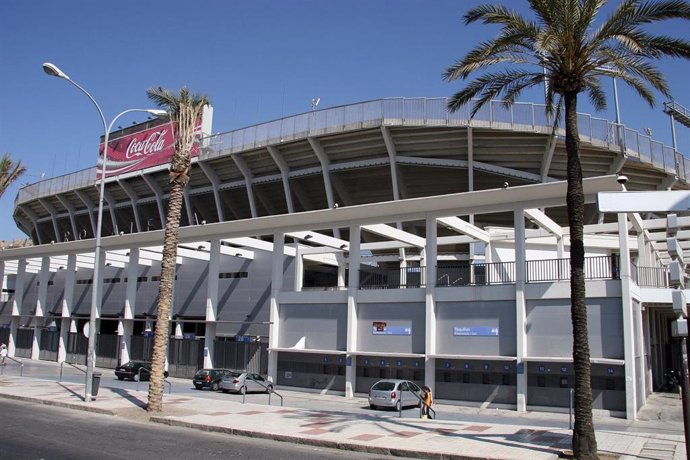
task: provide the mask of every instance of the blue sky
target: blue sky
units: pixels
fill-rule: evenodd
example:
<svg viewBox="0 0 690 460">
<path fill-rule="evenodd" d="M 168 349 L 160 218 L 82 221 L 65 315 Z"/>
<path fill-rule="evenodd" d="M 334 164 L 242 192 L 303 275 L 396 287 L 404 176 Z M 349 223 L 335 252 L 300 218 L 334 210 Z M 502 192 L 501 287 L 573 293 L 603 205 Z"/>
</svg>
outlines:
<svg viewBox="0 0 690 460">
<path fill-rule="evenodd" d="M 386 97 L 450 96 L 462 83 L 447 84 L 440 79 L 444 69 L 480 41 L 489 37 L 498 29 L 476 24 L 465 27 L 460 18 L 471 7 L 488 1 L 414 0 L 273 0 L 234 1 L 208 0 L 122 0 L 115 2 L 84 0 L 1 0 L 0 15 L 0 153 L 8 152 L 27 166 L 28 172 L 19 182 L 35 182 L 43 172 L 49 178 L 95 165 L 102 125 L 97 113 L 87 98 L 67 82 L 45 75 L 40 64 L 50 60 L 95 96 L 108 121 L 127 108 L 150 108 L 145 89 L 158 85 L 174 89 L 185 86 L 208 95 L 214 107 L 213 132 L 222 132 L 310 110 L 310 99 L 321 97 L 321 108 Z M 634 129 L 652 128 L 655 138 L 672 145 L 669 118 L 661 112 L 662 97 L 652 110 L 626 87 L 619 85 L 622 122 Z M 660 63 L 677 102 L 690 107 L 687 85 L 690 62 L 670 60 Z M 0 239 L 23 237 L 11 217 L 19 183 L 0 198 Z M 679 150 L 690 155 L 690 135 L 687 129 L 676 126 Z M 688 38 L 687 24 L 666 23 L 663 29 L 667 34 Z M 521 99 L 541 103 L 541 91 L 531 91 Z M 614 120 L 612 96 L 607 111 L 596 116 Z M 524 2 L 502 1 L 522 10 Z M 592 112 L 583 97 L 579 110 Z M 142 118 L 121 119 L 123 125 Z"/>
</svg>

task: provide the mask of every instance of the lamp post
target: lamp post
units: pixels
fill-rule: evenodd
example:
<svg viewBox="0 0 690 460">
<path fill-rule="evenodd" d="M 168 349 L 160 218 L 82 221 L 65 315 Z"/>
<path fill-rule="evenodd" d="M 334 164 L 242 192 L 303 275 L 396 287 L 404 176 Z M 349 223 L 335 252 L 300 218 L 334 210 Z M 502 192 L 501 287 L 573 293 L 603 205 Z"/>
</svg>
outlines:
<svg viewBox="0 0 690 460">
<path fill-rule="evenodd" d="M 49 75 L 64 79 L 76 87 L 89 98 L 96 108 L 102 121 L 104 132 L 104 145 L 99 192 L 99 200 L 97 218 L 97 227 L 95 237 L 95 249 L 91 304 L 87 334 L 88 338 L 87 365 L 86 375 L 85 398 L 87 402 L 92 401 L 93 375 L 95 363 L 96 321 L 99 311 L 99 294 L 98 289 L 100 274 L 100 267 L 102 255 L 102 247 L 101 240 L 104 200 L 104 193 L 108 148 L 109 134 L 116 120 L 127 113 L 136 112 L 144 112 L 156 116 L 161 116 L 167 114 L 164 110 L 154 109 L 128 109 L 118 114 L 108 126 L 101 108 L 92 96 L 81 86 L 71 79 L 54 64 L 48 62 L 43 64 L 43 70 Z"/>
</svg>

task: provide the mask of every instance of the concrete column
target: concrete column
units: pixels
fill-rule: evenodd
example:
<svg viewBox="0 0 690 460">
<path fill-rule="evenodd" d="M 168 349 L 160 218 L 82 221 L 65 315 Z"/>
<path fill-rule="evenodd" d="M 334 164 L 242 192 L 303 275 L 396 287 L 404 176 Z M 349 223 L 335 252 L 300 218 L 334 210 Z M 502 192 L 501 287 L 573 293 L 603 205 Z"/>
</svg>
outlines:
<svg viewBox="0 0 690 460">
<path fill-rule="evenodd" d="M 623 328 L 625 371 L 626 413 L 627 420 L 635 420 L 637 412 L 636 392 L 638 383 L 636 379 L 635 358 L 634 325 L 635 318 L 631 293 L 630 258 L 627 223 L 627 214 L 623 213 L 618 213 L 618 224 L 620 255 L 620 274 L 622 299 L 622 304 Z"/>
<path fill-rule="evenodd" d="M 211 240 L 209 264 L 207 283 L 206 314 L 206 328 L 204 346 L 204 367 L 213 368 L 214 347 L 216 336 L 216 327 L 219 283 L 220 261 L 220 240 Z"/>
<path fill-rule="evenodd" d="M 21 322 L 22 307 L 24 298 L 24 291 L 26 279 L 26 259 L 18 259 L 17 263 L 18 265 L 15 283 L 15 290 L 12 302 L 12 322 L 8 344 L 8 352 L 9 356 L 15 356 L 17 340 L 17 332 Z"/>
<path fill-rule="evenodd" d="M 283 287 L 283 270 L 285 239 L 284 233 L 274 233 L 272 265 L 270 305 L 269 347 L 268 354 L 268 378 L 274 382 L 277 381 L 278 354 L 277 349 L 279 345 L 280 324 L 279 319 L 280 294 Z"/>
<path fill-rule="evenodd" d="M 304 268 L 303 257 L 300 250 L 300 246 L 299 242 L 295 242 L 295 252 L 296 250 L 294 261 L 294 292 L 302 292 L 303 282 Z"/>
<path fill-rule="evenodd" d="M 50 277 L 50 257 L 42 257 L 41 264 L 41 269 L 39 273 L 37 300 L 36 303 L 33 322 L 34 326 L 34 331 L 31 352 L 31 359 L 35 360 L 39 360 L 41 335 L 45 327 L 45 315 L 47 299 L 47 290 Z"/>
<path fill-rule="evenodd" d="M 361 255 L 361 226 L 357 225 L 351 225 L 349 231 L 350 236 L 349 249 L 349 262 L 347 308 L 346 364 L 349 360 L 350 365 L 346 365 L 345 378 L 345 398 L 353 398 L 356 387 L 356 353 L 358 348 L 357 343 L 357 299 L 359 287 L 359 271 Z"/>
<path fill-rule="evenodd" d="M 76 281 L 76 254 L 71 254 L 67 256 L 67 266 L 64 272 L 64 292 L 61 304 L 61 318 L 60 334 L 58 348 L 58 363 L 63 363 L 66 359 L 68 342 L 72 324 L 71 316 L 74 306 L 74 293 Z"/>
<path fill-rule="evenodd" d="M 526 367 L 524 359 L 528 354 L 527 346 L 526 327 L 526 302 L 525 295 L 526 273 L 525 223 L 525 217 L 524 210 L 514 210 L 515 248 L 516 282 L 515 291 L 516 325 L 516 334 L 517 342 L 516 353 L 518 370 L 523 372 L 517 372 L 517 412 L 525 412 L 527 405 L 527 375 L 525 371 Z"/>
<path fill-rule="evenodd" d="M 435 393 L 435 360 L 432 356 L 436 354 L 436 315 L 435 292 L 437 273 L 437 219 L 434 217 L 427 217 L 426 222 L 426 245 L 424 249 L 426 264 L 425 312 L 425 376 L 424 383 Z"/>
<path fill-rule="evenodd" d="M 130 248 L 129 253 L 129 258 L 126 269 L 127 279 L 123 317 L 118 326 L 118 335 L 120 351 L 119 359 L 121 364 L 131 360 L 131 344 L 134 326 L 134 319 L 136 315 L 136 307 L 137 291 L 139 272 L 139 259 L 140 253 L 139 248 Z"/>
</svg>

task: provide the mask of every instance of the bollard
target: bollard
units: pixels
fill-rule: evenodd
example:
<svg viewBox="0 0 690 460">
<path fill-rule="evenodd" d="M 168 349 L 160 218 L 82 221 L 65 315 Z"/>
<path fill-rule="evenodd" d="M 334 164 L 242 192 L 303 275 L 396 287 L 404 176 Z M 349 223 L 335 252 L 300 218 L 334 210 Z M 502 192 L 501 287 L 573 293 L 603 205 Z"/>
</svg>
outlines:
<svg viewBox="0 0 690 460">
<path fill-rule="evenodd" d="M 574 389 L 570 387 L 569 392 L 569 429 L 572 429 L 572 417 L 573 409 L 574 393 Z"/>
</svg>

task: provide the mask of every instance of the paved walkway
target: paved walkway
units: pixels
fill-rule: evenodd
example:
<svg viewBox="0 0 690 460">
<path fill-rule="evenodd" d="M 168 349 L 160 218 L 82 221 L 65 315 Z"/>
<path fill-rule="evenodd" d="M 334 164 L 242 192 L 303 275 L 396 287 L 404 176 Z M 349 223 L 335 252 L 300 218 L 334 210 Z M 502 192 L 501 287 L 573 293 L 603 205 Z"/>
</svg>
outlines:
<svg viewBox="0 0 690 460">
<path fill-rule="evenodd" d="M 285 406 L 281 408 L 278 397 L 272 396 L 272 404 L 241 404 L 241 397 L 211 399 L 185 395 L 165 394 L 164 412 L 150 418 L 155 422 L 217 432 L 265 438 L 365 452 L 424 458 L 463 459 L 526 459 L 533 460 L 558 458 L 559 453 L 570 448 L 570 430 L 557 427 L 563 423 L 553 423 L 554 427 L 542 426 L 551 415 L 543 414 L 539 424 L 533 423 L 539 413 L 526 414 L 523 424 L 473 422 L 468 410 L 467 421 L 435 420 L 419 420 L 416 411 L 408 410 L 401 419 L 396 412 L 375 411 L 328 411 L 289 407 L 289 397 Z M 597 439 L 600 452 L 612 455 L 604 458 L 639 459 L 686 459 L 681 420 L 677 420 L 680 404 L 677 395 L 662 395 L 652 399 L 640 415 L 644 420 L 632 423 L 618 419 L 597 420 L 597 424 L 608 428 L 597 430 Z M 10 398 L 127 417 L 146 419 L 149 415 L 143 410 L 147 396 L 146 390 L 101 388 L 96 400 L 88 403 L 83 401 L 84 385 L 25 377 L 2 375 L 0 379 L 0 397 Z M 324 398 L 340 398 L 344 397 L 300 393 L 301 397 Z"/>
</svg>

